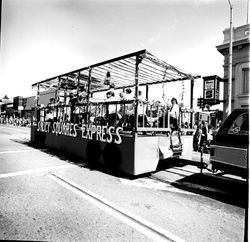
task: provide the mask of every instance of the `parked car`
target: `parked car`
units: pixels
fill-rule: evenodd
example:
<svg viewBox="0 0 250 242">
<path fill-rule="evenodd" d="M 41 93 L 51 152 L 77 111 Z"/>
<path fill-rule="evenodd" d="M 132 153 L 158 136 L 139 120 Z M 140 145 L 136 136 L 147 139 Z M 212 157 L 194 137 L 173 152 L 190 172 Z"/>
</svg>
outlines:
<svg viewBox="0 0 250 242">
<path fill-rule="evenodd" d="M 234 175 L 239 175 L 246 178 L 248 174 L 248 158 L 249 136 L 249 109 L 235 109 L 226 119 L 221 126 L 216 135 L 211 146 L 210 155 L 210 161 L 212 165 L 212 170 L 221 170 Z"/>
</svg>

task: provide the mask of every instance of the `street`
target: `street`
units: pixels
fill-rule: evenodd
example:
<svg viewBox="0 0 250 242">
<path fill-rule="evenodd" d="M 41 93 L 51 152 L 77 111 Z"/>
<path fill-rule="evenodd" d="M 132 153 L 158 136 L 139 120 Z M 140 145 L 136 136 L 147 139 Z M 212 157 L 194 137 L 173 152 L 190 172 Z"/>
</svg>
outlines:
<svg viewBox="0 0 250 242">
<path fill-rule="evenodd" d="M 217 176 L 205 171 L 201 174 L 199 168 L 177 161 L 172 161 L 154 173 L 134 178 L 123 174 L 119 176 L 101 168 L 96 170 L 90 169 L 87 164 L 79 159 L 58 154 L 46 149 L 40 149 L 29 146 L 30 132 L 29 128 L 6 125 L 0 125 L 0 240 L 60 241 L 215 241 L 244 241 L 245 211 L 247 204 L 247 186 L 244 180 Z"/>
</svg>

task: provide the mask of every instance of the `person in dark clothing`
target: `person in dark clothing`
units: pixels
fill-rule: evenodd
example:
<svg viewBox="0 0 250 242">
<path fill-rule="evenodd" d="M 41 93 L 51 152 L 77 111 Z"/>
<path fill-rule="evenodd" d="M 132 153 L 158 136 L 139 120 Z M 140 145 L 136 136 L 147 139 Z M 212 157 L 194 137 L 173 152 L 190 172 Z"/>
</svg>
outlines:
<svg viewBox="0 0 250 242">
<path fill-rule="evenodd" d="M 195 130 L 195 132 L 193 138 L 193 151 L 198 151 L 199 149 L 200 143 L 201 133 L 202 133 L 201 129 L 201 125 L 199 124 L 197 124 L 197 126 Z"/>
<path fill-rule="evenodd" d="M 172 131 L 176 131 L 180 128 L 178 126 L 179 112 L 179 108 L 178 103 L 176 98 L 172 98 L 171 102 L 170 115 L 170 123 L 171 129 Z"/>
<path fill-rule="evenodd" d="M 201 133 L 200 146 L 205 146 L 207 143 L 208 134 L 208 130 L 207 123 L 204 121 L 202 121 Z"/>
<path fill-rule="evenodd" d="M 107 105 L 107 112 L 106 116 L 108 123 L 109 126 L 116 126 L 116 125 L 120 118 L 117 111 L 117 105 L 115 104 L 111 104 Z M 105 100 L 108 102 L 118 101 L 117 100 L 115 96 L 115 93 L 112 91 L 108 91 L 106 94 L 107 99 Z"/>
</svg>

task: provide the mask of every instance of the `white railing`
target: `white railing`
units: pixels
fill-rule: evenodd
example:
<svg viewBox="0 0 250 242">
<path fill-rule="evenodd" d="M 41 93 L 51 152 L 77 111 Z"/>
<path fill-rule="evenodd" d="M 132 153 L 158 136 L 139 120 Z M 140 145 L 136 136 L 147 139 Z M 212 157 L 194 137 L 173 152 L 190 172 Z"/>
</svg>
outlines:
<svg viewBox="0 0 250 242">
<path fill-rule="evenodd" d="M 138 105 L 136 110 L 136 102 L 132 100 L 130 101 L 95 102 L 72 105 L 56 105 L 45 107 L 38 109 L 38 120 L 46 122 L 69 122 L 78 124 L 80 128 L 82 124 L 89 124 L 113 126 L 118 126 L 123 128 L 123 131 L 148 132 L 163 132 L 170 131 L 170 122 L 169 111 L 166 106 L 142 101 L 138 101 Z"/>
</svg>

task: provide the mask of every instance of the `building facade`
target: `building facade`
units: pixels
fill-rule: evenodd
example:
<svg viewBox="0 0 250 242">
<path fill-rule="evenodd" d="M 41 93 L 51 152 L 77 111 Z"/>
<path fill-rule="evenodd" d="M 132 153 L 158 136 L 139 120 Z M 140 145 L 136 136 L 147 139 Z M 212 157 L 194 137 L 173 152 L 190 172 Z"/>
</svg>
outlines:
<svg viewBox="0 0 250 242">
<path fill-rule="evenodd" d="M 239 108 L 249 108 L 249 80 L 250 58 L 249 51 L 250 25 L 248 24 L 233 28 L 233 40 L 232 63 L 232 97 L 231 104 L 232 110 Z M 224 97 L 228 97 L 228 80 L 229 58 L 229 50 L 230 32 L 230 28 L 223 30 L 224 38 L 223 44 L 216 46 L 217 50 L 224 56 L 224 81 L 225 79 L 224 88 Z M 226 112 L 228 108 L 228 102 L 225 102 L 223 110 L 225 117 L 226 116 Z"/>
</svg>

